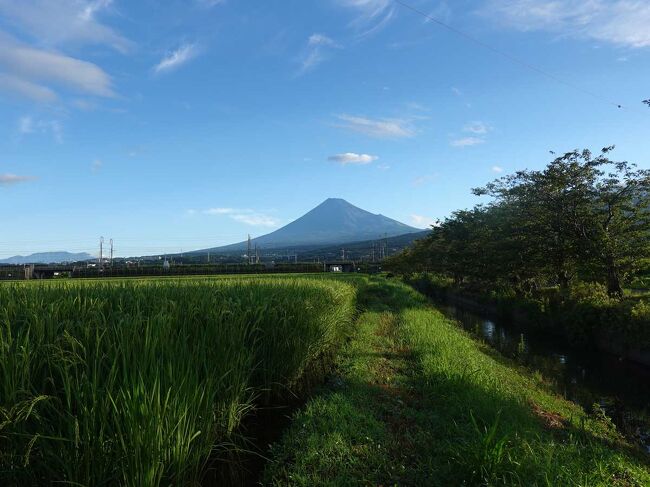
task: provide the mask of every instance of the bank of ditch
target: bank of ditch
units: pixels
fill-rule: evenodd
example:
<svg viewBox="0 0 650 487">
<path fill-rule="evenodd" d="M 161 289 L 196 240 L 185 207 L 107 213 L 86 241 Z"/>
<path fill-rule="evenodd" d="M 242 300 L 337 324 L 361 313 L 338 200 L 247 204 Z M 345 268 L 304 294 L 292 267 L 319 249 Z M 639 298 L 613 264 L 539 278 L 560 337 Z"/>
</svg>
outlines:
<svg viewBox="0 0 650 487">
<path fill-rule="evenodd" d="M 533 374 L 474 339 L 430 306 L 425 298 L 402 283 L 373 277 L 359 292 L 358 300 L 361 310 L 354 336 L 343 348 L 337 362 L 336 373 L 327 386 L 294 415 L 291 425 L 280 441 L 271 448 L 262 483 L 269 485 L 601 485 L 637 486 L 650 485 L 650 464 L 646 455 L 627 443 L 604 414 L 598 410 L 586 412 L 578 406 L 555 395 L 541 377 Z"/>
</svg>

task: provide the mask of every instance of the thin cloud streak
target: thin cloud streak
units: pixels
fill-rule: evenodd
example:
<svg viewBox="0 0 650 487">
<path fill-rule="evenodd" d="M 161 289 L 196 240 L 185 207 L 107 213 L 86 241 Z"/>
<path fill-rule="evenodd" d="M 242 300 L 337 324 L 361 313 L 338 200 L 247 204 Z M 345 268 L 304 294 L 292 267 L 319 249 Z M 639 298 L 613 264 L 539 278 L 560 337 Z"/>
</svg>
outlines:
<svg viewBox="0 0 650 487">
<path fill-rule="evenodd" d="M 329 157 L 328 160 L 339 163 L 344 166 L 349 164 L 356 165 L 366 165 L 372 163 L 380 158 L 377 156 L 366 154 L 360 154 L 350 152 L 334 155 Z"/>
<path fill-rule="evenodd" d="M 0 174 L 0 186 L 8 186 L 30 181 L 31 181 L 37 178 L 30 176 L 24 176 L 8 173 Z"/>
<path fill-rule="evenodd" d="M 106 45 L 119 52 L 125 53 L 133 49 L 133 43 L 109 27 L 99 22 L 97 18 L 99 13 L 109 11 L 113 3 L 113 0 L 97 0 L 93 1 L 79 0 L 0 0 L 0 15 L 10 19 L 14 25 L 18 26 L 41 44 L 50 46 L 73 45 Z"/>
<path fill-rule="evenodd" d="M 0 91 L 6 92 L 35 101 L 45 103 L 53 102 L 57 100 L 58 96 L 53 90 L 49 88 L 19 77 L 0 73 Z"/>
<path fill-rule="evenodd" d="M 355 116 L 343 114 L 337 117 L 343 124 L 338 125 L 339 127 L 377 138 L 409 138 L 415 136 L 415 131 L 409 121 L 401 119 L 391 119 L 387 118 L 373 119 L 362 116 Z"/>
<path fill-rule="evenodd" d="M 32 95 L 38 98 L 52 99 L 55 95 L 51 89 L 40 84 L 44 83 L 64 86 L 70 90 L 102 97 L 114 97 L 111 77 L 95 64 L 57 53 L 33 48 L 20 43 L 9 36 L 0 32 L 0 67 L 10 73 L 4 84 L 27 95 Z"/>
<path fill-rule="evenodd" d="M 232 220 L 252 226 L 275 227 L 279 226 L 280 222 L 278 219 L 257 211 L 250 209 L 241 209 L 225 207 L 221 207 L 219 208 L 211 208 L 203 211 L 202 213 L 206 215 L 219 216 L 226 216 Z M 189 210 L 188 214 L 192 215 L 197 212 L 194 210 Z"/>
<path fill-rule="evenodd" d="M 465 137 L 461 138 L 452 140 L 450 144 L 454 147 L 468 147 L 478 145 L 485 143 L 485 139 L 477 137 Z"/>
<path fill-rule="evenodd" d="M 166 54 L 163 58 L 153 69 L 156 74 L 170 72 L 179 68 L 194 58 L 198 55 L 198 49 L 196 45 L 192 44 L 184 44 L 175 50 Z"/>
<path fill-rule="evenodd" d="M 490 0 L 478 12 L 498 24 L 521 31 L 547 31 L 565 36 L 602 41 L 625 47 L 636 48 L 650 47 L 650 5 L 647 1 L 623 0 Z"/>
<path fill-rule="evenodd" d="M 358 37 L 364 37 L 377 32 L 386 26 L 394 16 L 395 12 L 395 6 L 392 0 L 336 0 L 341 5 L 356 12 L 357 16 L 350 25 L 358 31 L 362 31 Z"/>
<path fill-rule="evenodd" d="M 327 57 L 327 52 L 333 49 L 340 49 L 343 47 L 328 36 L 314 32 L 309 38 L 307 42 L 307 46 L 301 60 L 301 67 L 298 74 L 301 75 L 306 73 L 312 70 L 322 63 Z"/>
</svg>

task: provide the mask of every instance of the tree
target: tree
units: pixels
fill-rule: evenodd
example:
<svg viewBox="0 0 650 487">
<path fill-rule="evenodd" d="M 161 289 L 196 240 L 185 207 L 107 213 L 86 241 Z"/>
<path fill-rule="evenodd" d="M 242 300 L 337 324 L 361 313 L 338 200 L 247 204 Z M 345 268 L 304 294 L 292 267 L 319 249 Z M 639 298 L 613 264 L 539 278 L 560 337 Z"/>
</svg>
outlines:
<svg viewBox="0 0 650 487">
<path fill-rule="evenodd" d="M 650 171 L 637 169 L 637 165 L 626 162 L 613 162 L 606 156 L 614 147 L 606 147 L 595 159 L 585 158 L 583 164 L 591 168 L 595 176 L 594 184 L 590 187 L 589 204 L 584 208 L 577 209 L 573 221 L 585 251 L 585 257 L 593 259 L 596 266 L 604 275 L 610 296 L 622 297 L 623 293 L 621 281 L 624 276 L 637 268 L 642 260 L 650 255 Z"/>
<path fill-rule="evenodd" d="M 458 284 L 468 281 L 498 285 L 506 283 L 519 292 L 527 292 L 542 284 L 556 284 L 566 291 L 575 277 L 599 280 L 607 285 L 610 296 L 622 297 L 622 281 L 645 259 L 650 258 L 650 170 L 641 170 L 627 162 L 614 162 L 608 158 L 614 147 L 606 147 L 596 157 L 588 150 L 569 152 L 554 159 L 545 169 L 537 171 L 523 171 L 501 178 L 473 191 L 478 195 L 486 195 L 494 198 L 490 204 L 456 212 L 438 227 L 412 251 L 403 255 L 403 263 L 416 256 L 429 269 L 452 278 Z"/>
</svg>

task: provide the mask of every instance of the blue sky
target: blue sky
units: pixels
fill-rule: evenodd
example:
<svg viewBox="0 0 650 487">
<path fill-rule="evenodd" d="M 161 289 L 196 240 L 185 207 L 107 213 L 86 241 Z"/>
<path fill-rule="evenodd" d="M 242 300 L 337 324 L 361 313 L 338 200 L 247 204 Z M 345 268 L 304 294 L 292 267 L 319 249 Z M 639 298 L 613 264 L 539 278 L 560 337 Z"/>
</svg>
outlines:
<svg viewBox="0 0 650 487">
<path fill-rule="evenodd" d="M 341 197 L 363 208 L 420 227 L 476 202 L 469 189 L 517 169 L 542 167 L 550 158 L 549 152 L 617 145 L 615 156 L 650 168 L 650 109 L 640 103 L 650 95 L 650 4 L 631 0 L 500 0 L 446 1 L 411 0 L 407 3 L 475 39 L 557 77 L 555 81 L 464 39 L 391 0 L 37 0 L 0 0 L 0 257 L 49 250 L 96 251 L 99 235 L 114 239 L 117 255 L 159 254 L 226 244 L 268 232 L 293 220 L 328 197 Z"/>
</svg>

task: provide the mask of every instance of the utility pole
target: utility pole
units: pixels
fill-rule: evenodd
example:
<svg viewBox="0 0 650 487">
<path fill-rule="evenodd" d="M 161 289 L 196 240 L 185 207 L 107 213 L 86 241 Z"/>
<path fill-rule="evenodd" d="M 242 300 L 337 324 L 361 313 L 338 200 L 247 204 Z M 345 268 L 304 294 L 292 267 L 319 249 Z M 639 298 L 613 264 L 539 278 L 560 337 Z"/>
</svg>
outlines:
<svg viewBox="0 0 650 487">
<path fill-rule="evenodd" d="M 99 264 L 100 268 L 102 266 L 103 256 L 103 251 L 104 237 L 102 236 L 100 237 L 99 248 Z"/>
<path fill-rule="evenodd" d="M 250 234 L 248 234 L 247 247 L 247 256 L 249 266 L 252 262 L 251 250 L 251 241 Z"/>
<path fill-rule="evenodd" d="M 383 237 L 380 241 L 379 256 L 380 261 L 384 259 L 386 257 L 387 239 L 387 234 L 385 233 Z"/>
<path fill-rule="evenodd" d="M 207 262 L 209 265 L 210 261 L 210 253 L 208 250 L 207 257 Z"/>
<path fill-rule="evenodd" d="M 111 238 L 109 242 L 110 242 L 110 267 L 114 266 L 113 265 L 113 239 Z"/>
<path fill-rule="evenodd" d="M 345 250 L 343 247 L 342 252 L 342 261 L 345 261 Z"/>
</svg>

